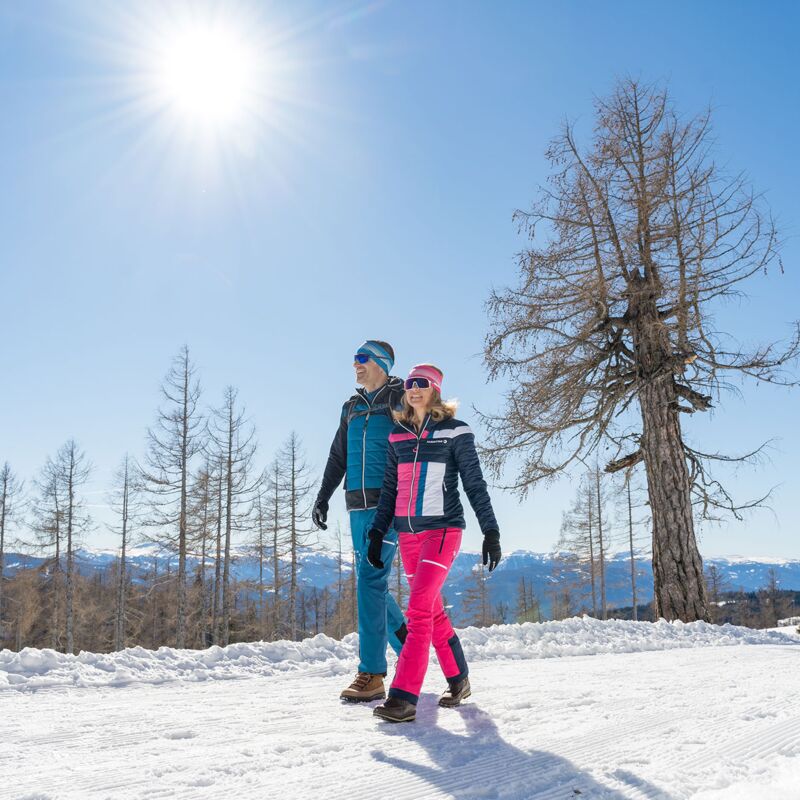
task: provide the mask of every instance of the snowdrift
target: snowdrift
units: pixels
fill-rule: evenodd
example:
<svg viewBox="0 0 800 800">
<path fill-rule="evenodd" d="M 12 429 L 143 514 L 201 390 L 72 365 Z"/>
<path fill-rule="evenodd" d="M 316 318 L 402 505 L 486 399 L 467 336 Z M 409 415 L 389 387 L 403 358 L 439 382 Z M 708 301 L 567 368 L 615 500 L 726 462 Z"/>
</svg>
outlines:
<svg viewBox="0 0 800 800">
<path fill-rule="evenodd" d="M 50 687 L 69 686 L 83 687 L 120 686 L 134 683 L 157 684 L 173 681 L 227 680 L 306 670 L 317 674 L 334 675 L 352 672 L 357 661 L 358 636 L 350 633 L 340 641 L 321 634 L 302 641 L 240 643 L 198 651 L 163 647 L 155 651 L 137 647 L 110 654 L 84 652 L 70 656 L 50 649 L 26 648 L 19 652 L 0 651 L 0 691 L 27 691 Z M 800 645 L 797 640 L 776 631 L 761 631 L 728 625 L 718 626 L 705 623 L 608 621 L 578 617 L 556 622 L 497 625 L 487 628 L 469 627 L 458 631 L 469 662 L 500 660 L 521 660 L 679 649 L 683 648 L 749 645 Z"/>
</svg>

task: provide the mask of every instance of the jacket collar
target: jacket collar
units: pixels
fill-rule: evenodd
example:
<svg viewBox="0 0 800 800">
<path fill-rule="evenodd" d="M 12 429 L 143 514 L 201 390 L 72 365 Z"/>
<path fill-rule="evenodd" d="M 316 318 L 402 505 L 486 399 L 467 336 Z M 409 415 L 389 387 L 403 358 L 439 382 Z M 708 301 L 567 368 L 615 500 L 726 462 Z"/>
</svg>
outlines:
<svg viewBox="0 0 800 800">
<path fill-rule="evenodd" d="M 380 398 L 382 399 L 386 394 L 400 390 L 402 391 L 404 382 L 401 378 L 394 376 L 389 376 L 388 380 L 378 389 L 376 394 L 371 401 L 368 399 L 366 390 L 362 387 L 356 388 L 356 395 L 368 403 L 373 402 Z"/>
<path fill-rule="evenodd" d="M 426 430 L 431 431 L 438 424 L 428 413 L 423 422 L 422 428 L 418 432 L 413 426 L 409 427 L 402 423 L 396 423 L 402 428 L 420 438 Z"/>
</svg>

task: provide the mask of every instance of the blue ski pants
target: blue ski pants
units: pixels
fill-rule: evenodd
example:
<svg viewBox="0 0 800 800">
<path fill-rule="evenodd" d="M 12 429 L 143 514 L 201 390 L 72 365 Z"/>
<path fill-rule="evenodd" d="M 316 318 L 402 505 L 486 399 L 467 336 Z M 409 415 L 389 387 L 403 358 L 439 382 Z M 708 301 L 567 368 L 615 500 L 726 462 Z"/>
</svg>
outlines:
<svg viewBox="0 0 800 800">
<path fill-rule="evenodd" d="M 386 648 L 388 642 L 399 656 L 402 644 L 397 632 L 405 639 L 404 616 L 394 597 L 389 591 L 389 576 L 397 548 L 398 536 L 394 529 L 390 529 L 384 538 L 381 559 L 384 564 L 384 569 L 376 569 L 366 560 L 369 543 L 367 535 L 372 525 L 377 509 L 350 511 L 351 536 L 356 559 L 359 648 L 359 671 L 385 675 L 387 671 Z"/>
</svg>

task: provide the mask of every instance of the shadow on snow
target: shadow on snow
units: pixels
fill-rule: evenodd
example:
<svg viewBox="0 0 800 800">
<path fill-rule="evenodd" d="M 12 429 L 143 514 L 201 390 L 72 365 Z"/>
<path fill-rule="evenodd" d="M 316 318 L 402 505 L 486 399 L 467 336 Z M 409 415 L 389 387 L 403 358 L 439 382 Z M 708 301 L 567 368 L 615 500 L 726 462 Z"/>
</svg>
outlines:
<svg viewBox="0 0 800 800">
<path fill-rule="evenodd" d="M 377 761 L 402 769 L 424 780 L 441 794 L 462 798 L 513 798 L 527 800 L 550 798 L 561 800 L 576 798 L 583 800 L 623 800 L 632 796 L 661 800 L 669 796 L 666 792 L 623 770 L 614 770 L 613 777 L 617 782 L 630 786 L 631 794 L 603 785 L 565 758 L 542 750 L 522 750 L 504 741 L 490 715 L 473 702 L 445 712 L 460 714 L 467 730 L 462 734 L 441 729 L 436 725 L 439 709 L 434 695 L 426 695 L 435 702 L 424 702 L 418 707 L 416 724 L 396 724 L 381 722 L 379 730 L 390 739 L 399 736 L 413 741 L 425 748 L 434 767 L 395 757 L 382 750 L 373 750 L 372 755 Z"/>
</svg>

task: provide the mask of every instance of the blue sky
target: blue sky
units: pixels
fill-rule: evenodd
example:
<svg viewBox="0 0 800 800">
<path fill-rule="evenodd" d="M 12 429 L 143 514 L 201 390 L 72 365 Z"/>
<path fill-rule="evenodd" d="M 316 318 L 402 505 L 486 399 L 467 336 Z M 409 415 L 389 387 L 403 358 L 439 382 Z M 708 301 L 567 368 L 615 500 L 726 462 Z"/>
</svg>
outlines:
<svg viewBox="0 0 800 800">
<path fill-rule="evenodd" d="M 667 82 L 679 109 L 688 116 L 712 103 L 719 161 L 746 173 L 770 204 L 785 237 L 783 276 L 777 269 L 749 284 L 750 300 L 717 310 L 718 319 L 746 341 L 784 337 L 798 312 L 798 161 L 794 144 L 800 124 L 796 38 L 800 13 L 793 2 L 336 3 L 194 3 L 194 14 L 240 26 L 263 58 L 257 119 L 209 142 L 186 119 L 177 120 L 148 101 L 149 60 L 187 13 L 182 3 L 40 2 L 34 5 L 0 1 L 0 237 L 0 312 L 3 322 L 3 388 L 0 394 L 0 457 L 29 479 L 69 436 L 78 439 L 95 465 L 89 496 L 98 520 L 105 520 L 103 493 L 123 452 L 139 455 L 157 404 L 159 382 L 182 343 L 188 344 L 202 376 L 205 404 L 218 405 L 225 385 L 236 385 L 258 429 L 263 464 L 293 428 L 302 436 L 310 463 L 322 469 L 341 403 L 352 391 L 351 354 L 365 336 L 387 339 L 396 346 L 398 374 L 422 359 L 445 368 L 445 394 L 462 400 L 462 416 L 476 423 L 472 409 L 499 410 L 501 386 L 487 383 L 480 356 L 487 325 L 484 303 L 491 288 L 515 282 L 515 254 L 524 244 L 510 218 L 515 209 L 528 207 L 549 171 L 543 151 L 565 117 L 590 133 L 592 96 L 606 94 L 619 75 Z M 800 436 L 796 419 L 798 392 L 745 384 L 709 417 L 684 421 L 689 438 L 702 450 L 743 451 L 775 438 L 767 463 L 727 475 L 738 496 L 746 499 L 777 485 L 771 508 L 700 532 L 703 553 L 799 557 Z M 524 500 L 494 492 L 506 547 L 545 550 L 553 546 L 575 475 Z M 480 546 L 474 520 L 465 534 L 466 549 Z M 91 542 L 110 546 L 114 539 L 100 525 Z M 344 521 L 343 495 L 337 496 L 331 515 Z"/>
</svg>

